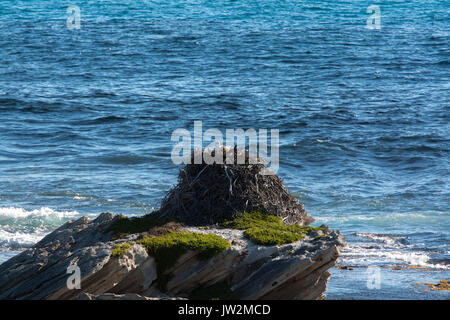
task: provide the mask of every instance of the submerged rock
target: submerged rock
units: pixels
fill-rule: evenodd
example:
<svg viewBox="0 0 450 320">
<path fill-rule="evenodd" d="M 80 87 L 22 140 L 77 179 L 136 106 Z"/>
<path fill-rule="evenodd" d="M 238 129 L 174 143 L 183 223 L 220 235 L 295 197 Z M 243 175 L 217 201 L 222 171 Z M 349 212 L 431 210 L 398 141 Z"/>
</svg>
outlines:
<svg viewBox="0 0 450 320">
<path fill-rule="evenodd" d="M 335 265 L 344 241 L 340 233 L 325 227 L 307 232 L 301 240 L 281 245 L 260 245 L 248 239 L 244 230 L 217 227 L 181 226 L 177 228 L 170 227 L 168 232 L 184 232 L 194 235 L 193 239 L 200 239 L 190 248 L 177 246 L 173 264 L 162 268 L 160 263 L 149 251 L 142 239 L 148 236 L 149 232 L 132 234 L 114 241 L 111 226 L 124 217 L 104 213 L 94 220 L 83 218 L 65 224 L 47 236 L 34 246 L 0 265 L 0 299 L 135 299 L 171 299 L 178 298 L 197 299 L 213 298 L 254 299 L 322 299 L 330 273 L 326 270 Z M 217 241 L 219 250 L 212 255 L 205 256 L 200 246 L 203 240 L 202 235 L 208 235 L 207 239 L 219 238 L 230 243 L 226 247 Z M 77 265 L 81 272 L 81 289 L 71 289 L 67 288 L 67 279 L 72 275 L 67 273 L 69 265 Z M 112 252 L 121 244 L 125 250 Z M 158 239 L 150 231 L 150 239 Z"/>
</svg>

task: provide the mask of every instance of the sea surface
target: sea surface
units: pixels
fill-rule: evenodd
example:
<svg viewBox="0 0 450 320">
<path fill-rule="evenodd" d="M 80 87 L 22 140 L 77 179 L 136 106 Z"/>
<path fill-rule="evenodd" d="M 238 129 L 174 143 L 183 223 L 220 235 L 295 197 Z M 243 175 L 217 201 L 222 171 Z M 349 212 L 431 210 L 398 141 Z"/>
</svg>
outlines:
<svg viewBox="0 0 450 320">
<path fill-rule="evenodd" d="M 334 1 L 276 0 L 259 1 L 205 0 L 165 1 L 123 0 L 23 1 L 9 0 L 0 3 L 0 263 L 29 247 L 66 221 L 86 215 L 92 218 L 105 211 L 133 216 L 147 214 L 160 206 L 161 199 L 174 184 L 180 167 L 172 163 L 170 156 L 174 144 L 170 134 L 179 127 L 193 131 L 194 120 L 202 120 L 203 129 L 280 129 L 280 167 L 278 174 L 316 220 L 315 225 L 327 224 L 343 233 L 348 243 L 336 268 L 331 269 L 327 299 L 450 299 L 450 291 L 434 291 L 418 282 L 437 283 L 450 278 L 450 2 L 431 0 L 399 1 Z M 378 5 L 380 10 L 380 29 L 367 29 L 369 5 Z M 74 28 L 77 19 L 68 19 L 68 5 L 76 5 L 80 10 L 80 29 Z"/>
</svg>

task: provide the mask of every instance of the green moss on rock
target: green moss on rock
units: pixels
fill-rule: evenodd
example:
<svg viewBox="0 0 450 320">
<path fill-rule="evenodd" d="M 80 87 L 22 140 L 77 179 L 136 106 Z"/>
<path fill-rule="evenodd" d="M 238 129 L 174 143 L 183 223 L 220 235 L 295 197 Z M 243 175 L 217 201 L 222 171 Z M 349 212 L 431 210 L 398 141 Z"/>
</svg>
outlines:
<svg viewBox="0 0 450 320">
<path fill-rule="evenodd" d="M 196 233 L 185 231 L 175 232 L 171 231 L 161 236 L 146 236 L 138 242 L 147 250 L 148 254 L 154 256 L 157 267 L 158 278 L 160 282 L 160 287 L 163 291 L 169 276 L 165 274 L 168 269 L 173 266 L 180 257 L 189 250 L 195 251 L 199 253 L 197 257 L 201 260 L 207 259 L 225 250 L 230 247 L 230 243 L 226 240 L 214 234 L 208 234 Z"/>
<path fill-rule="evenodd" d="M 111 252 L 111 256 L 115 257 L 119 257 L 125 254 L 126 252 L 131 246 L 129 243 L 125 243 L 121 244 L 116 244 Z"/>
<path fill-rule="evenodd" d="M 286 225 L 282 223 L 282 218 L 274 215 L 268 215 L 257 211 L 252 213 L 245 213 L 230 221 L 224 222 L 221 226 L 228 228 L 232 228 L 241 230 L 245 230 L 245 236 L 256 244 L 268 246 L 273 245 L 281 245 L 298 241 L 302 239 L 308 232 L 321 229 L 315 227 L 295 225 Z"/>
<path fill-rule="evenodd" d="M 162 219 L 160 219 L 150 216 L 136 217 L 128 218 L 123 216 L 119 216 L 111 225 L 105 232 L 112 232 L 113 236 L 112 237 L 113 240 L 117 239 L 122 238 L 130 234 L 138 233 L 148 231 L 152 228 L 157 226 L 161 226 L 168 222 Z"/>
</svg>

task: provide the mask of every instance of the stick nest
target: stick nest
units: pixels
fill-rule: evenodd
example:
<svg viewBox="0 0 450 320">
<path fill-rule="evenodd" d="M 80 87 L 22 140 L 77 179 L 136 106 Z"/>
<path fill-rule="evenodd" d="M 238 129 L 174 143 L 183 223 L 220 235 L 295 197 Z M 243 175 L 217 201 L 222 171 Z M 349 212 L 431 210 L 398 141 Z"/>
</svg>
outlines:
<svg viewBox="0 0 450 320">
<path fill-rule="evenodd" d="M 281 180 L 277 175 L 261 175 L 262 170 L 269 170 L 260 159 L 251 158 L 247 152 L 241 152 L 234 148 L 234 162 L 226 161 L 226 153 L 231 151 L 221 146 L 223 155 L 223 164 L 206 164 L 204 158 L 201 164 L 194 164 L 194 152 L 191 156 L 191 164 L 187 164 L 180 172 L 178 178 L 178 184 L 170 190 L 162 202 L 160 210 L 154 213 L 157 217 L 166 218 L 173 218 L 191 225 L 203 225 L 220 223 L 232 219 L 245 212 L 259 211 L 264 214 L 270 214 L 280 216 L 284 224 L 294 224 L 307 225 L 315 220 L 306 214 L 303 204 L 290 194 Z M 246 161 L 238 162 L 238 154 Z M 215 149 L 209 153 L 214 157 Z"/>
</svg>

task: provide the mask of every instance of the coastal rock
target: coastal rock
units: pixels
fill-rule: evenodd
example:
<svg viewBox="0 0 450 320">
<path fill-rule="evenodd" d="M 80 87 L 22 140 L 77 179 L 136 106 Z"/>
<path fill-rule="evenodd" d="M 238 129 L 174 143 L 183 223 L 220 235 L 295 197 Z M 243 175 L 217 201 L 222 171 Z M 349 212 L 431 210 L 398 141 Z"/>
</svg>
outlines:
<svg viewBox="0 0 450 320">
<path fill-rule="evenodd" d="M 67 276 L 67 268 L 72 264 L 76 264 L 80 267 L 83 277 L 87 277 L 99 271 L 110 259 L 112 244 L 108 242 L 111 236 L 102 232 L 114 218 L 114 214 L 104 213 L 92 221 L 85 217 L 79 219 L 75 221 L 68 222 L 45 237 L 34 246 L 0 265 L 0 299 L 42 299 L 66 286 Z"/>
<path fill-rule="evenodd" d="M 149 257 L 145 249 L 138 245 L 134 245 L 120 257 L 111 257 L 99 270 L 81 278 L 81 290 L 71 290 L 64 286 L 59 290 L 47 296 L 46 299 L 73 299 L 79 296 L 81 292 L 93 294 L 100 294 L 106 292 L 128 292 L 141 291 L 149 286 L 156 278 L 156 268 L 153 257 Z M 80 267 L 83 276 L 83 270 L 80 265 Z"/>
<path fill-rule="evenodd" d="M 166 296 L 152 297 L 143 296 L 138 294 L 133 293 L 125 294 L 120 294 L 106 293 L 98 295 L 94 295 L 86 293 L 81 293 L 77 300 L 145 300 L 181 300 L 185 300 L 184 298 L 180 298 L 174 297 L 176 298 Z"/>
<path fill-rule="evenodd" d="M 185 231 L 207 234 L 212 233 L 230 242 L 230 247 L 223 251 L 207 259 L 199 259 L 197 252 L 192 250 L 182 254 L 170 268 L 159 274 L 154 257 L 148 255 L 147 251 L 135 241 L 140 235 L 134 234 L 119 240 L 111 240 L 112 236 L 107 230 L 111 223 L 120 217 L 110 214 L 103 214 L 93 221 L 84 217 L 72 222 L 68 222 L 44 238 L 32 248 L 23 252 L 0 266 L 0 299 L 74 299 L 97 300 L 124 300 L 175 299 L 190 298 L 193 292 L 225 283 L 234 296 L 240 299 L 323 299 L 327 281 L 330 276 L 328 269 L 335 265 L 341 249 L 345 243 L 340 233 L 326 228 L 310 233 L 300 240 L 293 243 L 277 246 L 266 246 L 258 245 L 247 239 L 242 230 L 213 227 L 182 227 Z M 75 264 L 81 269 L 81 289 L 69 289 L 66 284 L 68 278 L 67 269 L 70 264 Z M 129 248 L 122 254 L 118 256 L 112 254 L 114 246 L 130 242 Z M 160 277 L 165 279 L 163 288 Z"/>
</svg>

